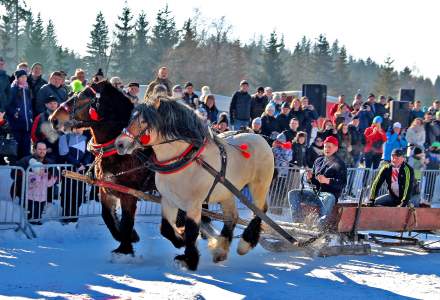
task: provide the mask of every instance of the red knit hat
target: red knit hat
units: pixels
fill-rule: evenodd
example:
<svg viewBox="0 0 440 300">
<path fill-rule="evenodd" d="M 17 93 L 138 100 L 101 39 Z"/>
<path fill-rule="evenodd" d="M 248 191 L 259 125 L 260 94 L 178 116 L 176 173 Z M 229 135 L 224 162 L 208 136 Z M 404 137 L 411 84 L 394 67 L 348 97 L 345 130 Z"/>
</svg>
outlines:
<svg viewBox="0 0 440 300">
<path fill-rule="evenodd" d="M 338 139 L 333 136 L 329 136 L 324 140 L 324 144 L 327 143 L 331 143 L 338 147 L 339 145 Z"/>
</svg>

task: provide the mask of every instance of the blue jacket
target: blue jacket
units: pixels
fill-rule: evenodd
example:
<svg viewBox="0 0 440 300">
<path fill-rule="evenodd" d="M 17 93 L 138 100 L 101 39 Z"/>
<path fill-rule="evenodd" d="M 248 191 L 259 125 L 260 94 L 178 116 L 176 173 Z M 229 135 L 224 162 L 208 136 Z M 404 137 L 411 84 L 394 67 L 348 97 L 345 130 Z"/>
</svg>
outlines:
<svg viewBox="0 0 440 300">
<path fill-rule="evenodd" d="M 386 136 L 387 136 L 387 140 L 384 144 L 384 148 L 383 157 L 384 160 L 389 161 L 391 160 L 391 154 L 394 149 L 401 149 L 405 150 L 408 144 L 406 139 L 404 135 L 401 134 L 400 136 L 396 133 L 392 133 L 391 131 L 387 131 Z"/>
<path fill-rule="evenodd" d="M 361 110 L 358 115 L 359 117 L 359 130 L 360 132 L 364 132 L 366 128 L 370 127 L 374 117 L 374 115 L 371 111 Z"/>
<path fill-rule="evenodd" d="M 6 113 L 8 121 L 11 127 L 12 131 L 22 131 L 31 132 L 33 119 L 32 103 L 31 98 L 31 94 L 29 88 L 19 88 L 15 81 L 11 86 L 10 102 L 6 108 Z"/>
<path fill-rule="evenodd" d="M 36 111 L 35 113 L 36 115 L 45 111 L 46 109 L 44 102 L 49 96 L 52 96 L 56 98 L 59 104 L 67 100 L 68 96 L 67 91 L 62 85 L 58 88 L 49 83 L 44 85 L 39 89 L 39 90 L 36 97 L 35 106 Z"/>
</svg>

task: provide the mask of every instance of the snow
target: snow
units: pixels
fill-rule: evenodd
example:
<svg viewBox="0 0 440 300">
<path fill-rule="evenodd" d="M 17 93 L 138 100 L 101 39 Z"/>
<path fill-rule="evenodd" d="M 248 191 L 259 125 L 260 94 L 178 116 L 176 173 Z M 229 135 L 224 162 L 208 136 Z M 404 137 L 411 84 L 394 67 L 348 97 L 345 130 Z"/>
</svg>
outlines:
<svg viewBox="0 0 440 300">
<path fill-rule="evenodd" d="M 139 217 L 135 226 L 142 240 L 135 245 L 137 258 L 123 262 L 113 259 L 110 253 L 118 245 L 112 238 L 100 218 L 83 218 L 76 224 L 62 225 L 58 222 L 50 221 L 41 226 L 34 226 L 38 238 L 29 240 L 22 233 L 9 230 L 0 230 L 0 299 L 191 299 L 312 299 L 316 298 L 341 299 L 411 299 L 415 298 L 440 299 L 440 254 L 427 254 L 411 248 L 375 248 L 371 256 L 343 256 L 327 258 L 311 257 L 302 252 L 280 253 L 270 253 L 259 246 L 244 257 L 236 255 L 237 239 L 233 242 L 229 259 L 221 264 L 212 263 L 206 240 L 199 240 L 198 244 L 201 251 L 201 261 L 197 272 L 186 271 L 176 268 L 172 258 L 183 251 L 175 248 L 166 240 L 160 236 L 157 217 Z"/>
</svg>

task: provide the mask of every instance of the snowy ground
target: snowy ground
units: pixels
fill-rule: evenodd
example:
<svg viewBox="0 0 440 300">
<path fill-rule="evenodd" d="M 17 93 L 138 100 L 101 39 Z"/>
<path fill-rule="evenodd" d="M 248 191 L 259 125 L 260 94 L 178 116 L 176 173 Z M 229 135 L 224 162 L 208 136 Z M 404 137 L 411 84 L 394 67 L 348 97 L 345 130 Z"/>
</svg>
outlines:
<svg viewBox="0 0 440 300">
<path fill-rule="evenodd" d="M 206 241 L 200 239 L 199 244 L 202 254 L 199 270 L 195 272 L 182 271 L 173 264 L 174 255 L 181 252 L 161 237 L 158 231 L 157 219 L 139 218 L 136 227 L 142 240 L 136 246 L 138 261 L 130 264 L 114 263 L 110 261 L 110 251 L 117 246 L 99 218 L 81 219 L 78 226 L 71 224 L 64 226 L 56 222 L 49 222 L 35 228 L 38 238 L 29 241 L 22 234 L 0 230 L 0 299 L 16 298 L 27 299 L 193 299 L 312 299 L 317 298 L 340 299 L 410 299 L 415 298 L 440 299 L 440 254 L 426 254 L 409 249 L 399 249 L 375 250 L 371 256 L 347 256 L 328 258 L 309 257 L 302 253 L 270 253 L 258 246 L 255 250 L 242 258 L 235 253 L 237 241 L 233 243 L 231 257 L 222 264 L 213 264 L 207 249 Z"/>
</svg>

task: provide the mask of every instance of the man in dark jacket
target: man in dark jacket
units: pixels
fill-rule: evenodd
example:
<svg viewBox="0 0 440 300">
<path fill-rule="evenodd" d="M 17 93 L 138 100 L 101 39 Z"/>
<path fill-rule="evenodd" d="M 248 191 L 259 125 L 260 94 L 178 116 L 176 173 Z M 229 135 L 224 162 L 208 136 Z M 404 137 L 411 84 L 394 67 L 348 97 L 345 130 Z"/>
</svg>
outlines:
<svg viewBox="0 0 440 300">
<path fill-rule="evenodd" d="M 167 88 L 167 92 L 168 96 L 172 96 L 172 84 L 170 80 L 168 78 L 168 68 L 166 67 L 160 67 L 158 71 L 156 79 L 155 79 L 149 83 L 146 91 L 144 97 L 145 100 L 149 98 L 153 92 L 155 86 L 159 85 L 163 85 Z"/>
<path fill-rule="evenodd" d="M 324 142 L 324 155 L 317 158 L 313 166 L 312 171 L 307 171 L 307 179 L 310 184 L 314 185 L 318 193 L 310 190 L 294 190 L 289 192 L 288 199 L 291 206 L 294 222 L 301 221 L 301 203 L 316 205 L 320 208 L 319 216 L 320 214 L 319 225 L 321 226 L 325 225 L 332 211 L 334 206 L 341 194 L 347 182 L 347 169 L 343 160 L 339 158 L 336 154 L 339 144 L 337 138 L 330 136 Z"/>
<path fill-rule="evenodd" d="M 58 104 L 60 104 L 67 100 L 68 95 L 66 90 L 63 85 L 64 83 L 63 76 L 60 71 L 56 71 L 51 74 L 49 79 L 49 83 L 41 87 L 37 94 L 36 105 L 36 110 L 35 115 L 40 114 L 46 110 L 45 104 L 45 100 L 51 96 L 57 99 Z"/>
<path fill-rule="evenodd" d="M 249 83 L 245 80 L 240 81 L 240 90 L 234 93 L 230 105 L 230 120 L 234 130 L 238 130 L 242 127 L 248 128 L 251 116 L 251 97 L 248 92 L 249 88 Z"/>
<path fill-rule="evenodd" d="M 388 111 L 385 106 L 387 101 L 386 97 L 382 95 L 379 98 L 379 102 L 377 102 L 373 104 L 374 106 L 375 116 L 381 116 L 383 119 L 388 112 Z"/>
<path fill-rule="evenodd" d="M 28 83 L 31 94 L 32 103 L 32 107 L 35 114 L 34 117 L 37 115 L 36 110 L 37 95 L 42 86 L 46 85 L 48 82 L 42 78 L 42 72 L 43 68 L 42 64 L 37 62 L 32 65 L 31 69 L 31 73 L 29 77 L 28 78 Z"/>
<path fill-rule="evenodd" d="M 197 109 L 199 105 L 199 97 L 198 95 L 194 93 L 194 88 L 192 83 L 191 82 L 187 82 L 185 85 L 185 91 L 183 95 L 183 100 L 185 103 L 185 104 L 189 106 L 193 109 Z"/>
<path fill-rule="evenodd" d="M 9 104 L 10 96 L 10 82 L 9 77 L 6 72 L 5 69 L 6 64 L 3 58 L 4 57 L 0 57 L 0 112 L 5 111 L 6 106 Z"/>
<path fill-rule="evenodd" d="M 392 152 L 392 161 L 382 166 L 375 178 L 372 185 L 369 206 L 389 206 L 393 207 L 398 206 L 403 207 L 408 206 L 412 193 L 413 183 L 414 185 L 414 169 L 405 162 L 404 151 L 400 149 L 394 149 Z M 376 199 L 377 194 L 384 182 L 386 182 L 388 187 L 388 194 L 381 196 Z"/>
<path fill-rule="evenodd" d="M 250 98 L 252 99 L 251 104 L 251 118 L 252 120 L 258 117 L 261 117 L 264 112 L 267 105 L 269 101 L 268 100 L 267 96 L 264 95 L 264 88 L 262 87 L 258 87 L 256 94 L 255 94 Z"/>
<path fill-rule="evenodd" d="M 289 122 L 289 128 L 286 130 L 282 132 L 286 137 L 286 140 L 289 142 L 293 142 L 294 138 L 296 137 L 297 133 L 299 130 L 299 120 L 295 118 L 291 118 Z"/>
<path fill-rule="evenodd" d="M 53 96 L 49 96 L 45 101 L 45 105 L 46 109 L 45 112 L 38 114 L 34 120 L 31 133 L 31 137 L 33 144 L 42 141 L 46 144 L 47 148 L 47 157 L 54 161 L 58 161 L 58 134 L 53 129 L 48 119 L 51 114 L 57 109 L 58 105 L 57 99 Z"/>
<path fill-rule="evenodd" d="M 279 115 L 276 118 L 280 132 L 282 132 L 289 129 L 289 127 L 290 119 L 292 118 L 290 114 L 290 108 L 288 103 L 283 103 L 281 106 L 281 111 Z"/>
</svg>

